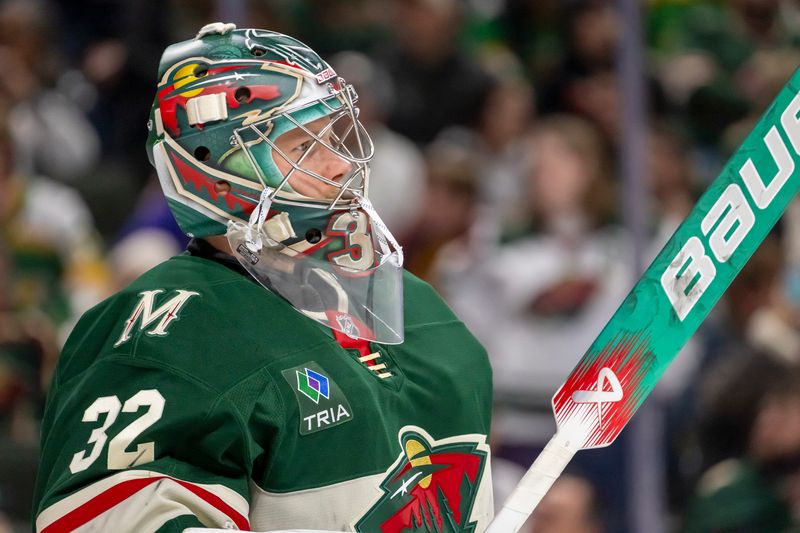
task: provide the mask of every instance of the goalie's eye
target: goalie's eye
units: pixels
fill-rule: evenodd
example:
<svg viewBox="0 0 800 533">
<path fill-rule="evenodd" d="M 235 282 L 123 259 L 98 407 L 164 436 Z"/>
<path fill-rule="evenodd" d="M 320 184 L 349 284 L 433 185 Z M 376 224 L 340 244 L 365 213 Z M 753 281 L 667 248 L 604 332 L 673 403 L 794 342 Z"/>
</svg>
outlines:
<svg viewBox="0 0 800 533">
<path fill-rule="evenodd" d="M 310 139 L 296 146 L 293 150 L 294 151 L 298 153 L 302 154 L 306 152 L 311 148 L 314 143 L 314 141 Z"/>
</svg>

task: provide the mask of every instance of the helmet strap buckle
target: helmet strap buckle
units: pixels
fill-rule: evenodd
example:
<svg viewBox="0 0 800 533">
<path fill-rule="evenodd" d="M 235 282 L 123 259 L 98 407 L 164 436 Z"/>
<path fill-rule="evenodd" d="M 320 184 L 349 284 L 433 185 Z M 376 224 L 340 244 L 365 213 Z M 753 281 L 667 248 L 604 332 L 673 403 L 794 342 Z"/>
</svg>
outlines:
<svg viewBox="0 0 800 533">
<path fill-rule="evenodd" d="M 246 245 L 250 251 L 255 252 L 260 251 L 263 245 L 262 238 L 262 229 L 264 224 L 272 202 L 272 194 L 274 191 L 272 188 L 265 186 L 261 194 L 258 204 L 251 214 L 247 225 L 245 229 L 245 241 Z"/>
</svg>

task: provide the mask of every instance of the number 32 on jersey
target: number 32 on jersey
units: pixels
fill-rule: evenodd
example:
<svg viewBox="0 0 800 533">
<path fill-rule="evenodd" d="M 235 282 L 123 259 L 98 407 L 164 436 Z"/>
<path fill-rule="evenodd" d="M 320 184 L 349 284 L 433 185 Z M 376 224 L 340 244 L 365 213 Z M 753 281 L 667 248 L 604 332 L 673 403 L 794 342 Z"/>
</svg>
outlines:
<svg viewBox="0 0 800 533">
<path fill-rule="evenodd" d="M 99 397 L 83 412 L 82 423 L 97 422 L 102 418 L 101 425 L 92 431 L 87 442 L 87 448 L 74 454 L 69 467 L 73 474 L 86 470 L 97 460 L 108 442 L 107 466 L 109 470 L 118 470 L 151 462 L 155 457 L 155 442 L 138 443 L 135 450 L 126 450 L 138 436 L 162 417 L 165 400 L 159 391 L 155 389 L 141 390 L 122 403 L 116 395 Z M 109 441 L 108 431 L 121 413 L 135 413 L 144 408 L 144 412 L 135 420 L 123 428 Z"/>
</svg>

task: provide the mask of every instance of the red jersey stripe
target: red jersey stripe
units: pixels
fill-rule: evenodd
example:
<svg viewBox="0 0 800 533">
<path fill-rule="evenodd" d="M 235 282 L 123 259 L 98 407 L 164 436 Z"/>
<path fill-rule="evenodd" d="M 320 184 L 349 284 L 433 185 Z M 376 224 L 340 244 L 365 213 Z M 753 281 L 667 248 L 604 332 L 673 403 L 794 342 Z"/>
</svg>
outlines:
<svg viewBox="0 0 800 533">
<path fill-rule="evenodd" d="M 249 531 L 249 520 L 216 495 L 204 489 L 193 484 L 165 476 L 158 476 L 124 481 L 110 488 L 78 507 L 63 516 L 43 529 L 40 533 L 68 533 L 84 525 L 103 513 L 124 501 L 152 483 L 165 479 L 175 482 L 188 490 L 229 517 L 237 526 L 241 530 Z"/>
</svg>

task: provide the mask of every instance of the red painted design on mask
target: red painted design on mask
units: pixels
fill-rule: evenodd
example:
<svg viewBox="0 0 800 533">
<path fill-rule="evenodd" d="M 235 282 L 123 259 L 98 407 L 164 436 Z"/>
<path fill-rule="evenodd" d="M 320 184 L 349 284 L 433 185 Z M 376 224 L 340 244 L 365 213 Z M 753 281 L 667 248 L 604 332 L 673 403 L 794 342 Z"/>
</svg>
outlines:
<svg viewBox="0 0 800 533">
<path fill-rule="evenodd" d="M 228 194 L 222 195 L 215 189 L 217 181 L 197 169 L 184 160 L 176 152 L 171 152 L 170 155 L 177 174 L 185 186 L 190 184 L 196 192 L 206 191 L 212 202 L 216 205 L 220 205 L 220 198 L 224 199 L 228 211 L 234 212 L 237 206 L 244 214 L 248 215 L 254 210 L 258 203 L 258 197 L 256 193 L 232 186 Z"/>
<path fill-rule="evenodd" d="M 159 90 L 157 97 L 163 125 L 174 138 L 180 136 L 181 131 L 178 125 L 178 107 L 183 108 L 185 113 L 187 101 L 201 95 L 224 94 L 227 106 L 232 110 L 243 104 L 249 104 L 255 99 L 268 101 L 280 97 L 280 91 L 277 85 L 251 85 L 241 84 L 250 76 L 246 76 L 239 79 L 226 79 L 215 85 L 195 87 L 184 86 L 176 88 L 174 83 Z M 230 65 L 209 69 L 207 75 L 202 78 L 211 80 L 214 76 L 231 71 L 242 70 L 244 74 L 253 69 L 253 65 Z M 236 97 L 236 92 L 241 88 L 246 88 L 249 92 L 249 97 L 241 102 Z M 201 91 L 189 97 L 182 95 L 191 91 Z M 182 91 L 170 96 L 166 96 L 175 91 Z M 202 129 L 203 125 L 199 124 L 194 127 Z"/>
</svg>

